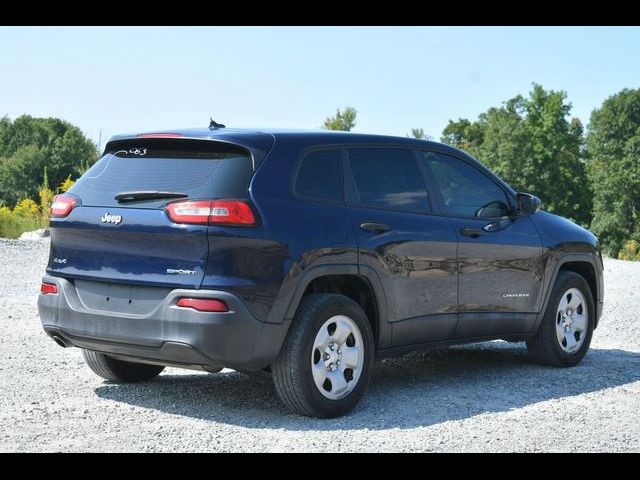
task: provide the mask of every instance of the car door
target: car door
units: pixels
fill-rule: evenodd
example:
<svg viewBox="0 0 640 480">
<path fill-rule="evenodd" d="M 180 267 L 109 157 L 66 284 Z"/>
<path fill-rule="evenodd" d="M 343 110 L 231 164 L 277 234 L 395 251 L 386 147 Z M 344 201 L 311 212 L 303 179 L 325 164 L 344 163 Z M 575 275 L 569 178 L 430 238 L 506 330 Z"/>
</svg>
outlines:
<svg viewBox="0 0 640 480">
<path fill-rule="evenodd" d="M 401 346 L 448 339 L 454 335 L 457 321 L 456 234 L 446 218 L 432 214 L 431 201 L 415 151 L 406 148 L 354 147 L 345 150 L 346 159 L 345 180 L 348 209 L 358 245 L 358 256 L 360 268 L 374 269 L 383 284 L 388 310 L 388 320 L 392 325 L 392 340 L 388 346 Z"/>
<path fill-rule="evenodd" d="M 515 216 L 513 194 L 482 167 L 471 160 L 442 153 L 423 151 L 420 162 L 427 171 L 427 177 L 432 180 L 436 191 L 435 197 L 454 229 L 458 240 L 458 304 L 459 318 L 456 336 L 462 338 L 501 334 L 516 334 L 530 331 L 537 311 L 542 291 L 542 248 L 540 238 L 529 216 Z"/>
</svg>

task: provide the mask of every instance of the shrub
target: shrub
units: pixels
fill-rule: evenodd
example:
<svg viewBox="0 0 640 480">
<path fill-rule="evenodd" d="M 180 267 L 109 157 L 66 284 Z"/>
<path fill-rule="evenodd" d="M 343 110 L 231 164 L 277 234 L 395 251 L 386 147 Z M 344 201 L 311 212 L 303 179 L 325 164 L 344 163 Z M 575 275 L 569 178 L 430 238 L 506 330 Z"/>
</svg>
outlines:
<svg viewBox="0 0 640 480">
<path fill-rule="evenodd" d="M 39 204 L 29 198 L 25 198 L 19 201 L 16 206 L 12 209 L 6 206 L 0 207 L 0 237 L 17 238 L 23 233 L 41 228 L 47 228 L 49 221 L 49 210 L 55 194 L 48 186 L 48 179 L 45 167 L 44 176 L 44 182 L 39 191 L 40 202 Z"/>
<path fill-rule="evenodd" d="M 12 212 L 10 208 L 6 206 L 2 206 L 0 209 L 0 237 L 8 236 L 4 232 L 6 226 L 11 220 L 12 216 Z"/>
<path fill-rule="evenodd" d="M 63 193 L 69 190 L 75 183 L 75 181 L 71 179 L 71 175 L 70 175 L 60 184 L 59 189 L 60 192 Z"/>
<path fill-rule="evenodd" d="M 17 238 L 24 232 L 46 227 L 48 222 L 48 215 L 46 218 L 42 216 L 41 211 L 37 204 L 29 199 L 20 201 L 13 210 L 5 206 L 0 208 L 0 237 Z"/>
<path fill-rule="evenodd" d="M 635 240 L 631 240 L 624 243 L 620 251 L 618 258 L 622 260 L 627 260 L 640 261 L 640 242 Z"/>
<path fill-rule="evenodd" d="M 40 201 L 39 208 L 41 218 L 44 225 L 47 225 L 49 220 L 49 212 L 54 198 L 56 194 L 46 186 L 42 186 L 38 193 Z"/>
<path fill-rule="evenodd" d="M 37 219 L 40 215 L 40 210 L 38 204 L 34 201 L 30 199 L 23 199 L 15 206 L 12 213 L 14 215 L 22 217 L 26 219 Z"/>
<path fill-rule="evenodd" d="M 12 209 L 7 206 L 0 207 L 0 237 L 17 238 L 26 231 L 30 231 L 42 228 L 47 228 L 49 223 L 49 212 L 56 192 L 49 188 L 47 168 L 44 167 L 43 182 L 38 191 L 39 203 L 29 198 L 24 198 L 18 202 L 16 206 Z M 58 189 L 59 192 L 65 192 L 75 183 L 69 175 L 60 185 Z"/>
</svg>

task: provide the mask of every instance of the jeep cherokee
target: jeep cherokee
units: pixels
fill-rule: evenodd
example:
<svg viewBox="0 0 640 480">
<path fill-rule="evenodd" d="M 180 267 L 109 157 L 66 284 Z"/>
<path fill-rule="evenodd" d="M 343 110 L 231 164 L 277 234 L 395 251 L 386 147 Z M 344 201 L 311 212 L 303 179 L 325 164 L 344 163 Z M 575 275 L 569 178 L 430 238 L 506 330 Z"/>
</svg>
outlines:
<svg viewBox="0 0 640 480">
<path fill-rule="evenodd" d="M 435 346 L 499 339 L 525 342 L 534 361 L 556 366 L 574 366 L 585 356 L 602 311 L 603 298 L 602 261 L 596 236 L 568 220 L 540 210 L 538 197 L 518 192 L 464 152 L 443 144 L 407 138 L 326 131 L 245 130 L 216 127 L 205 129 L 113 136 L 100 159 L 65 193 L 57 196 L 52 206 L 50 257 L 38 304 L 44 331 L 63 347 L 80 347 L 90 369 L 112 382 L 149 381 L 168 365 L 214 372 L 224 368 L 271 374 L 282 402 L 295 413 L 333 418 L 350 411 L 362 396 L 377 358 Z"/>
</svg>

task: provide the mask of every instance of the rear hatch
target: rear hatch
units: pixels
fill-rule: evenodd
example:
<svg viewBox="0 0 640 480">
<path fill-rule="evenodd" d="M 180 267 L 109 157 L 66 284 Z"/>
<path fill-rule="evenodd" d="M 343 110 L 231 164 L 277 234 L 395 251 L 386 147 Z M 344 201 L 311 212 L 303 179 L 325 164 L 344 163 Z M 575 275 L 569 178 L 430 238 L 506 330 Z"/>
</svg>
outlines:
<svg viewBox="0 0 640 480">
<path fill-rule="evenodd" d="M 198 288 L 203 280 L 208 254 L 208 224 L 176 223 L 169 216 L 167 206 L 176 202 L 221 199 L 247 199 L 248 185 L 254 170 L 251 156 L 247 150 L 234 144 L 204 140 L 168 138 L 141 138 L 122 140 L 109 143 L 102 158 L 86 172 L 57 204 L 62 214 L 51 219 L 51 252 L 47 273 L 69 278 L 166 287 Z M 68 212 L 64 212 L 65 202 L 72 202 L 73 208 Z"/>
</svg>

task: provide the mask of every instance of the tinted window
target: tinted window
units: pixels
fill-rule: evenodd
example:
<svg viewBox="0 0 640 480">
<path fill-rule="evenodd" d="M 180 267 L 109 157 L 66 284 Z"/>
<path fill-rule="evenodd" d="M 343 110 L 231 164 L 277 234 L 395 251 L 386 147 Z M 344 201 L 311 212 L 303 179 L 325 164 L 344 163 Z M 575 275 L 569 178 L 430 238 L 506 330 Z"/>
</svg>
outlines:
<svg viewBox="0 0 640 480">
<path fill-rule="evenodd" d="M 342 180 L 340 156 L 340 150 L 322 150 L 309 153 L 303 160 L 297 175 L 295 186 L 296 193 L 303 196 L 328 201 L 342 201 L 343 197 L 342 190 Z"/>
<path fill-rule="evenodd" d="M 248 185 L 253 173 L 252 161 L 248 155 L 225 146 L 214 146 L 213 142 L 206 147 L 186 141 L 179 141 L 171 145 L 155 143 L 129 145 L 107 153 L 83 175 L 68 192 L 81 198 L 83 206 L 110 206 L 154 208 L 167 203 L 168 199 L 158 199 L 119 204 L 113 197 L 118 193 L 132 191 L 167 191 L 185 193 L 189 198 L 200 199 L 225 198 L 242 198 L 247 196 Z M 138 154 L 130 153 L 137 150 Z"/>
<path fill-rule="evenodd" d="M 349 150 L 349 162 L 355 186 L 356 203 L 365 206 L 411 212 L 426 212 L 429 208 L 427 193 L 425 188 L 424 181 L 412 151 L 401 149 L 382 149 L 358 148 Z"/>
<path fill-rule="evenodd" d="M 424 153 L 423 159 L 432 175 L 442 197 L 446 214 L 451 216 L 473 218 L 495 218 L 509 215 L 509 207 L 505 192 L 492 180 L 478 169 L 466 162 L 444 154 Z"/>
</svg>

